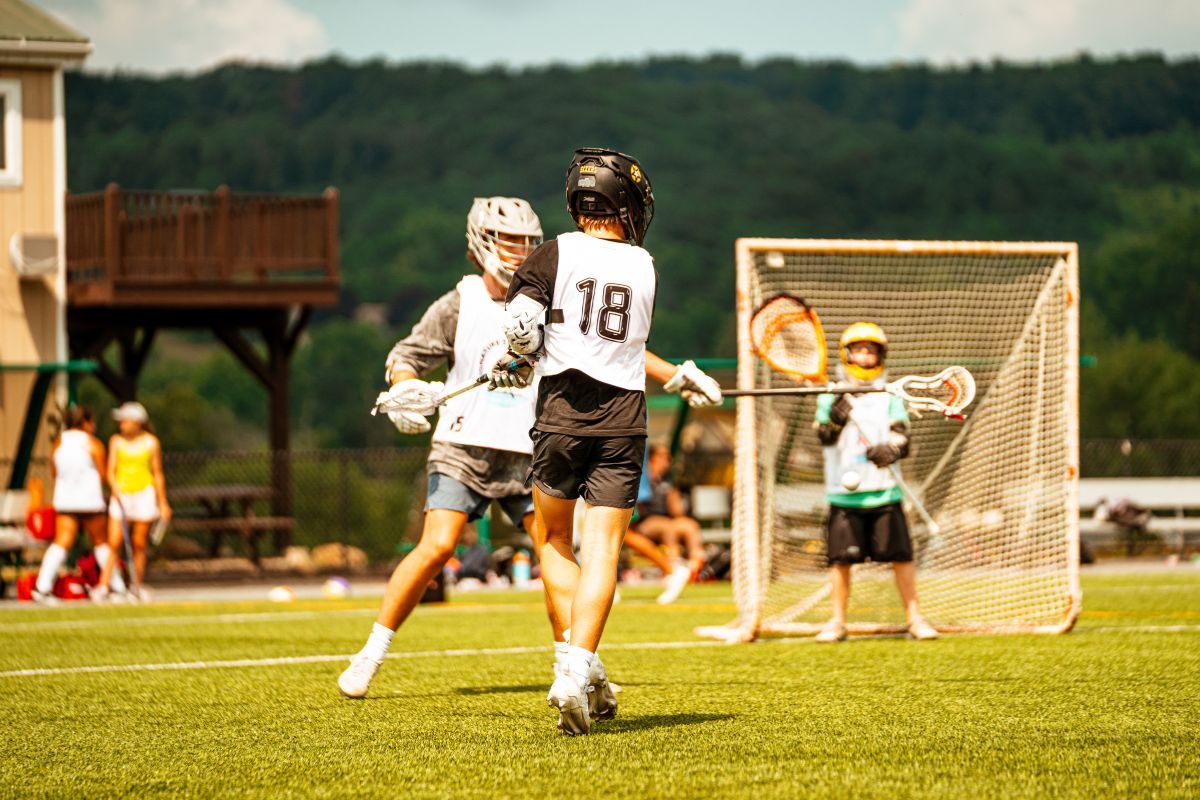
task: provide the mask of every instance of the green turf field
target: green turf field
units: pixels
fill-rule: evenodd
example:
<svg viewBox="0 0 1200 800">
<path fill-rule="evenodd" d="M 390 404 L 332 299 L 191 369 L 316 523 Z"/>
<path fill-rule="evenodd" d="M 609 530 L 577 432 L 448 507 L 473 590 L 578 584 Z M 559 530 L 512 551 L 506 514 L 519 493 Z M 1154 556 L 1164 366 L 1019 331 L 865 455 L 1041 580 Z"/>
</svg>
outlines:
<svg viewBox="0 0 1200 800">
<path fill-rule="evenodd" d="M 445 607 L 419 609 L 398 637 L 367 701 L 346 701 L 335 689 L 342 658 L 360 646 L 372 621 L 375 598 L 291 603 L 222 603 L 59 609 L 0 608 L 0 795 L 7 797 L 337 797 L 520 796 L 567 797 L 1194 797 L 1200 794 L 1200 571 L 1188 567 L 1171 573 L 1085 576 L 1085 609 L 1075 633 L 1057 637 L 949 637 L 930 643 L 868 638 L 828 647 L 797 640 L 733 646 L 698 641 L 692 627 L 729 621 L 733 611 L 728 585 L 692 588 L 676 606 L 655 606 L 652 590 L 630 591 L 614 611 L 601 652 L 613 679 L 625 686 L 617 719 L 576 740 L 559 735 L 543 698 L 551 678 L 547 626 L 536 594 L 465 595 Z M 130 664 L 129 669 L 62 674 L 55 669 Z M 146 668 L 185 663 L 186 669 Z"/>
</svg>

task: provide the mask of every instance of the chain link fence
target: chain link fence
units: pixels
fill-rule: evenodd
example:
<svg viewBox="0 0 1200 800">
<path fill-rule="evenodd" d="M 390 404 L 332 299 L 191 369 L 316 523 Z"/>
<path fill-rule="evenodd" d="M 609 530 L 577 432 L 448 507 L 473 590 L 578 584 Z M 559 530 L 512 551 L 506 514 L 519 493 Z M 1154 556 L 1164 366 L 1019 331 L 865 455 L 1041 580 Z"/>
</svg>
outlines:
<svg viewBox="0 0 1200 800">
<path fill-rule="evenodd" d="M 1169 440 L 1093 439 L 1081 441 L 1081 475 L 1085 478 L 1155 477 L 1191 477 L 1200 476 L 1200 439 Z"/>
<path fill-rule="evenodd" d="M 309 547 L 334 541 L 362 549 L 373 564 L 385 564 L 419 537 L 425 493 L 426 447 L 405 448 L 291 451 L 288 461 L 291 488 L 290 513 L 295 522 L 290 537 L 294 544 Z M 1082 477 L 1167 477 L 1200 476 L 1200 440 L 1134 440 L 1104 439 L 1081 442 Z M 169 490 L 251 486 L 269 489 L 272 482 L 272 454 L 265 451 L 248 452 L 169 452 L 164 455 L 164 469 Z M 681 453 L 678 477 L 685 483 L 721 483 L 732 477 L 732 455 L 702 450 Z M 47 459 L 34 459 L 28 477 L 43 479 L 50 500 L 51 475 Z M 252 512 L 264 517 L 273 515 L 276 509 L 268 493 L 252 501 Z M 237 537 L 227 537 L 228 547 L 243 555 Z M 0 461 L 0 476 L 9 476 L 12 461 Z M 198 508 L 176 507 L 177 514 L 197 513 Z M 194 536 L 200 544 L 207 544 L 204 535 Z"/>
<path fill-rule="evenodd" d="M 332 541 L 363 549 L 372 563 L 386 563 L 397 555 L 399 545 L 415 542 L 419 535 L 426 488 L 425 467 L 427 451 L 424 447 L 350 450 L 293 450 L 287 463 L 290 476 L 290 511 L 295 523 L 290 539 L 294 545 L 310 547 Z M 272 483 L 272 453 L 260 452 L 189 452 L 164 454 L 164 472 L 170 494 L 184 488 L 202 491 L 210 486 L 219 497 L 223 487 L 250 486 L 269 488 Z M 269 495 L 253 501 L 253 512 L 261 516 L 271 516 L 278 508 Z M 177 514 L 197 513 L 194 508 L 174 508 Z"/>
</svg>

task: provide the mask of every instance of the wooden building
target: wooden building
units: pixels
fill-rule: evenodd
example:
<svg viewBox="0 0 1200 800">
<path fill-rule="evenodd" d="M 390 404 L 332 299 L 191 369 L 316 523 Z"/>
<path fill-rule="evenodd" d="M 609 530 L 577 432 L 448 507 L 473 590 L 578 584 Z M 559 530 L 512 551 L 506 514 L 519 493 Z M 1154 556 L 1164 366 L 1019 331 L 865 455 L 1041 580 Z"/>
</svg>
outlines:
<svg viewBox="0 0 1200 800">
<path fill-rule="evenodd" d="M 0 245 L 0 459 L 11 462 L 21 445 L 28 411 L 35 426 L 52 394 L 45 391 L 59 366 L 67 360 L 65 237 L 66 146 L 63 69 L 79 65 L 92 49 L 88 40 L 58 19 L 21 0 L 0 0 Z M 46 455 L 49 443 L 44 436 L 27 442 L 35 455 Z M 60 382 L 60 399 L 64 399 L 65 383 Z"/>
</svg>

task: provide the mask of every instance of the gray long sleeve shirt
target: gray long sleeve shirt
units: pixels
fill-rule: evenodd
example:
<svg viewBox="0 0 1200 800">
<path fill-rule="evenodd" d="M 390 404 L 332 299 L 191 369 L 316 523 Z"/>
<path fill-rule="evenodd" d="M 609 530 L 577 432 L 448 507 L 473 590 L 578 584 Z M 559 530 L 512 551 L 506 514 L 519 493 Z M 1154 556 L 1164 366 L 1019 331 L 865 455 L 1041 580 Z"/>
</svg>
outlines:
<svg viewBox="0 0 1200 800">
<path fill-rule="evenodd" d="M 487 497 L 497 498 L 530 493 L 525 484 L 532 459 L 528 455 L 482 447 L 455 444 L 436 441 L 432 442 L 427 464 L 428 474 L 439 473 L 455 479 Z M 405 369 L 422 376 L 445 363 L 452 364 L 460 303 L 458 290 L 451 290 L 431 305 L 407 337 L 397 342 L 387 356 L 388 376 Z"/>
</svg>

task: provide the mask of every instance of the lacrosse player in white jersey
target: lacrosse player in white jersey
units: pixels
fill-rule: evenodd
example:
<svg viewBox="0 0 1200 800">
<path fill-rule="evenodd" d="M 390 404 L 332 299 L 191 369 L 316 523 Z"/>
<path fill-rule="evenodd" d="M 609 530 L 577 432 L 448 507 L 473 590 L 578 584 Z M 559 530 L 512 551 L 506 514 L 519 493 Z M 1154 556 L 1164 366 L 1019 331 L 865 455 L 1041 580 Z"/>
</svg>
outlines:
<svg viewBox="0 0 1200 800">
<path fill-rule="evenodd" d="M 559 712 L 558 728 L 568 735 L 589 734 L 592 721 L 610 718 L 617 709 L 603 666 L 596 653 L 613 600 L 620 547 L 637 498 L 647 434 L 645 383 L 648 374 L 695 405 L 720 403 L 720 386 L 688 361 L 678 369 L 646 351 L 658 279 L 652 256 L 641 246 L 654 212 L 650 182 L 635 158 L 610 150 L 590 148 L 577 151 L 567 173 L 566 202 L 578 229 L 540 245 L 518 269 L 509 288 L 505 332 L 512 353 L 533 357 L 539 379 L 531 470 L 539 556 L 556 649 L 555 678 L 547 699 Z M 505 355 L 492 370 L 493 386 L 519 385 L 527 376 L 507 369 L 512 357 Z M 574 506 L 581 495 L 585 502 L 579 566 L 572 551 Z"/>
<path fill-rule="evenodd" d="M 525 485 L 532 447 L 528 432 L 534 422 L 534 386 L 468 392 L 446 402 L 441 411 L 428 458 L 428 489 L 423 530 L 418 546 L 400 562 L 389 581 L 380 611 L 365 647 L 354 657 L 337 682 L 343 694 L 353 698 L 364 697 L 388 650 L 395 631 L 411 613 L 430 582 L 450 558 L 468 521 L 481 517 L 492 501 L 497 499 L 514 524 L 530 531 L 533 519 L 531 497 Z M 503 302 L 514 271 L 542 240 L 541 222 L 529 203 L 515 197 L 476 198 L 467 218 L 467 257 L 480 272 L 464 276 L 453 290 L 442 296 L 429 308 L 408 337 L 395 344 L 386 360 L 386 377 L 393 390 L 432 399 L 443 392 L 441 382 L 425 382 L 419 378 L 448 360 L 450 384 L 462 383 L 489 371 L 493 363 L 509 349 L 502 329 L 507 319 Z M 396 410 L 388 415 L 401 434 L 421 434 L 432 429 L 424 414 Z"/>
</svg>

